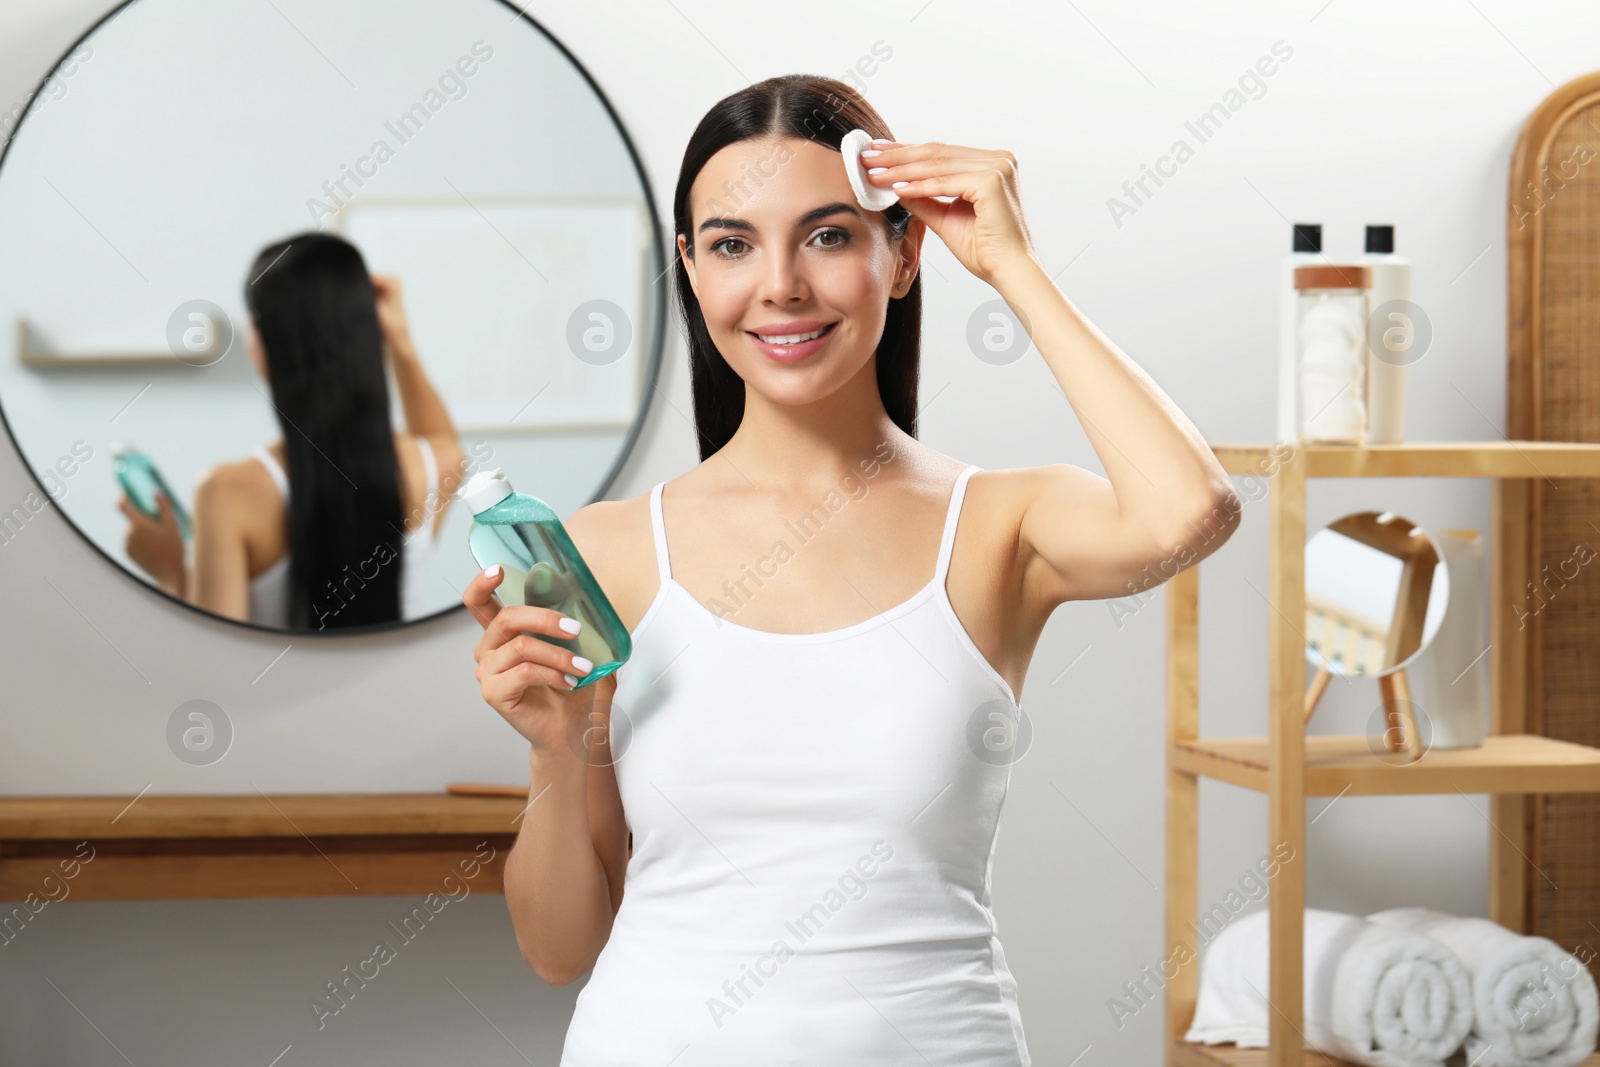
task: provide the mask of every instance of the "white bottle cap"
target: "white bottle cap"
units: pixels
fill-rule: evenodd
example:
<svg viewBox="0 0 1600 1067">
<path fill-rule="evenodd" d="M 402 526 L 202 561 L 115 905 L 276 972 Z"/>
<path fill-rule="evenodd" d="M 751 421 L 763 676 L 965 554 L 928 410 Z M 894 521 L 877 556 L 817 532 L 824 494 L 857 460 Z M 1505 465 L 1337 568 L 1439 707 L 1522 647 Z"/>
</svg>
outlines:
<svg viewBox="0 0 1600 1067">
<path fill-rule="evenodd" d="M 462 486 L 457 495 L 475 515 L 488 510 L 512 494 L 513 490 L 501 467 L 477 472 Z"/>
</svg>

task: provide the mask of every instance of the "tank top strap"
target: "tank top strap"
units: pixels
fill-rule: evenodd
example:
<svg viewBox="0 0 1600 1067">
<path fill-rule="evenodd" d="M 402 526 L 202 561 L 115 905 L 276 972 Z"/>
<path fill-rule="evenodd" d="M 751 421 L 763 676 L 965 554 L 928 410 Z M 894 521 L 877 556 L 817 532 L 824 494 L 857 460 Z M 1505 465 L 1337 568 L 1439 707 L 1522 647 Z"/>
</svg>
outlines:
<svg viewBox="0 0 1600 1067">
<path fill-rule="evenodd" d="M 972 474 L 983 469 L 970 463 L 957 478 L 949 503 L 940 545 L 935 575 L 935 583 L 939 588 L 943 588 L 952 553 L 955 533 L 968 480 Z"/>
<path fill-rule="evenodd" d="M 656 556 L 661 581 L 663 585 L 671 580 L 670 562 L 667 549 L 661 500 L 664 482 L 655 484 L 651 492 L 651 517 Z"/>
<path fill-rule="evenodd" d="M 285 472 L 269 449 L 264 446 L 257 446 L 252 453 L 268 471 L 278 488 L 281 495 L 286 502 L 289 495 L 289 483 Z"/>
</svg>

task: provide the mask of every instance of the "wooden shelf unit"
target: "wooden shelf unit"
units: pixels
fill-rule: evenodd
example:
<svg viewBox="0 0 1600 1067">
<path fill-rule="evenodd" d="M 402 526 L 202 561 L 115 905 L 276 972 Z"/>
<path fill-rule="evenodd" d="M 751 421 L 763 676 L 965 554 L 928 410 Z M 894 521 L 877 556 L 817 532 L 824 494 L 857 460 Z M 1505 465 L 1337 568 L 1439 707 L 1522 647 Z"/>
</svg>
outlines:
<svg viewBox="0 0 1600 1067">
<path fill-rule="evenodd" d="M 1452 793 L 1600 792 L 1600 749 L 1534 735 L 1490 735 L 1480 748 L 1431 750 L 1412 763 L 1401 753 L 1385 752 L 1376 738 L 1315 736 L 1305 737 L 1304 790 L 1306 796 L 1381 795 Z M 1190 740 L 1177 742 L 1172 756 L 1175 767 L 1187 773 L 1221 780 L 1261 792 L 1269 792 L 1268 738 Z"/>
<path fill-rule="evenodd" d="M 1346 1067 L 1303 1047 L 1303 948 L 1305 893 L 1305 803 L 1307 796 L 1490 793 L 1490 917 L 1513 930 L 1523 930 L 1524 843 L 1523 796 L 1529 793 L 1600 791 L 1600 750 L 1529 734 L 1522 710 L 1527 668 L 1520 642 L 1501 639 L 1514 622 L 1508 610 L 1491 610 L 1491 735 L 1479 749 L 1430 751 L 1411 764 L 1362 738 L 1305 736 L 1305 608 L 1306 480 L 1315 477 L 1486 477 L 1495 479 L 1490 604 L 1505 605 L 1528 576 L 1517 571 L 1528 533 L 1517 521 L 1529 478 L 1600 477 L 1600 444 L 1509 440 L 1496 442 L 1441 442 L 1359 447 L 1285 442 L 1212 447 L 1229 474 L 1257 476 L 1269 482 L 1268 737 L 1242 739 L 1201 739 L 1199 733 L 1198 564 L 1167 581 L 1167 757 L 1165 950 L 1183 944 L 1199 955 L 1189 925 L 1198 921 L 1198 786 L 1201 776 L 1264 792 L 1268 798 L 1269 846 L 1288 844 L 1298 859 L 1280 866 L 1268 894 L 1271 953 L 1268 998 L 1273 1006 L 1268 1049 L 1192 1045 L 1182 1040 L 1193 1017 L 1200 965 L 1192 962 L 1165 984 L 1166 1067 Z M 1585 1067 L 1600 1067 L 1599 1053 Z"/>
<path fill-rule="evenodd" d="M 0 901 L 44 900 L 66 888 L 65 900 L 125 900 L 449 893 L 464 885 L 472 892 L 503 893 L 502 870 L 527 803 L 526 798 L 461 796 L 441 792 L 394 794 L 275 794 L 0 797 Z M 62 863 L 88 854 L 90 858 L 63 874 Z M 0 907 L 0 923 L 13 914 L 12 907 Z"/>
</svg>

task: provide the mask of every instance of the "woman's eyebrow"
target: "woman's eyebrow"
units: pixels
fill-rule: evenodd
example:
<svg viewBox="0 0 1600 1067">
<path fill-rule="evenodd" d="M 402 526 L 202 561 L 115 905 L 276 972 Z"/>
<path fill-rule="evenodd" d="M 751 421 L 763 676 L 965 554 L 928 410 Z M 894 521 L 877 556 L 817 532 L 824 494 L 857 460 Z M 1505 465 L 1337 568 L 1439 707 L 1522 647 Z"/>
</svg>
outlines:
<svg viewBox="0 0 1600 1067">
<path fill-rule="evenodd" d="M 795 224 L 797 228 L 826 217 L 842 213 L 847 213 L 859 219 L 863 218 L 861 212 L 854 206 L 844 202 L 836 202 L 813 210 L 800 217 Z"/>
<path fill-rule="evenodd" d="M 863 217 L 857 208 L 845 202 L 836 202 L 811 210 L 796 220 L 795 227 L 799 228 L 823 218 L 842 213 L 847 213 L 859 219 Z M 747 221 L 735 218 L 713 217 L 703 221 L 698 228 L 699 233 L 711 229 L 731 229 L 749 232 L 754 232 L 754 227 Z"/>
</svg>

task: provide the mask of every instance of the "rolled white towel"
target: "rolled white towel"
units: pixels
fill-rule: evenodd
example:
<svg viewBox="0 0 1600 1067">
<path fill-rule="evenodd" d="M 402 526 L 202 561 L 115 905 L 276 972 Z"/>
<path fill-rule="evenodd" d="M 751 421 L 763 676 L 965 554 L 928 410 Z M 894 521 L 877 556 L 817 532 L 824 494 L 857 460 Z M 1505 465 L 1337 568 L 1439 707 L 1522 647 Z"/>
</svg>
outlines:
<svg viewBox="0 0 1600 1067">
<path fill-rule="evenodd" d="M 1474 1027 L 1467 1040 L 1466 1060 L 1475 1067 L 1575 1067 L 1594 1053 L 1600 1017 L 1600 1003 L 1593 978 L 1584 964 L 1549 938 L 1520 935 L 1486 918 L 1456 917 L 1426 908 L 1397 908 L 1369 915 L 1371 922 L 1429 936 L 1451 948 L 1472 975 Z"/>
<path fill-rule="evenodd" d="M 1303 1036 L 1306 1047 L 1371 1067 L 1439 1067 L 1460 1047 L 1472 1024 L 1469 974 L 1451 951 L 1431 939 L 1338 913 L 1308 908 L 1305 913 Z M 1195 1015 L 1185 1040 L 1209 1044 L 1233 1042 L 1240 1047 L 1267 1047 L 1272 1008 L 1268 1002 L 1269 947 L 1268 912 L 1260 911 L 1230 923 L 1204 948 Z"/>
</svg>

